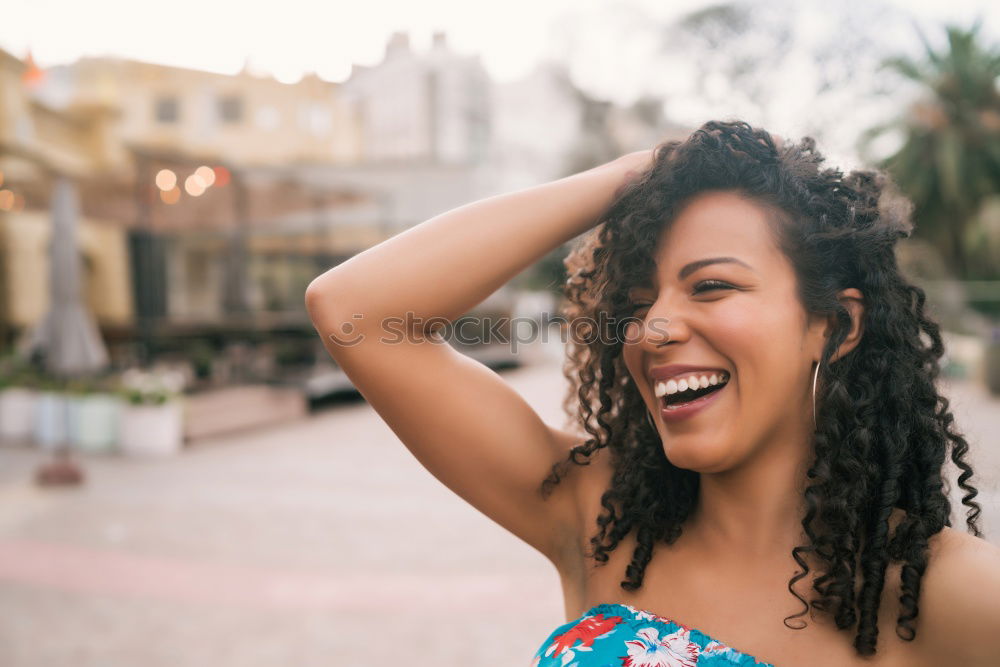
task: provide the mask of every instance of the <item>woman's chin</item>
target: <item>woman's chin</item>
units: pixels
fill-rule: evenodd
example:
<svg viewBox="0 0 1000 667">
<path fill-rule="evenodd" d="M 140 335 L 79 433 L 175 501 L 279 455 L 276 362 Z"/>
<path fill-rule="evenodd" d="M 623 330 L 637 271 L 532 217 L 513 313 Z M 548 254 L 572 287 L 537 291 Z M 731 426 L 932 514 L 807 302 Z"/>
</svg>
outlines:
<svg viewBox="0 0 1000 667">
<path fill-rule="evenodd" d="M 726 446 L 717 444 L 711 445 L 706 445 L 704 439 L 699 443 L 692 438 L 691 442 L 676 442 L 664 447 L 665 455 L 672 465 L 679 468 L 701 473 L 713 473 L 725 470 L 729 464 L 728 450 Z"/>
</svg>

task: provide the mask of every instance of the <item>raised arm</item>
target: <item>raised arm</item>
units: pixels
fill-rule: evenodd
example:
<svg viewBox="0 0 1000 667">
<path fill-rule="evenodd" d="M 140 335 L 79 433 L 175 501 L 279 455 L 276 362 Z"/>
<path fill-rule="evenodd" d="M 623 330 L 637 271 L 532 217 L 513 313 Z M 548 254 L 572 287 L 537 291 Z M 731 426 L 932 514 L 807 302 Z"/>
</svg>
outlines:
<svg viewBox="0 0 1000 667">
<path fill-rule="evenodd" d="M 595 225 L 597 216 L 609 206 L 627 174 L 645 167 L 651 151 L 634 152 L 597 167 L 555 181 L 469 203 L 425 221 L 357 255 L 317 277 L 307 289 L 306 302 L 311 314 L 318 313 L 328 321 L 333 312 L 348 317 L 361 312 L 369 323 L 411 312 L 422 318 L 446 317 L 449 321 L 463 315 L 547 252 Z"/>
<path fill-rule="evenodd" d="M 443 343 L 427 338 L 426 323 L 430 318 L 457 319 L 553 248 L 592 227 L 613 201 L 627 177 L 647 167 L 652 151 L 640 151 L 558 180 L 467 204 L 436 216 L 361 253 L 315 278 L 306 291 L 306 305 L 326 348 L 362 394 L 424 467 L 461 497 L 557 563 L 565 549 L 575 546 L 578 524 L 573 485 L 561 485 L 546 502 L 536 491 L 554 462 L 564 459 L 573 442 L 570 436 L 544 423 L 531 407 L 496 373 Z M 386 322 L 398 318 L 388 331 L 405 332 L 404 336 L 387 333 Z M 407 330 L 401 323 L 416 322 Z"/>
</svg>

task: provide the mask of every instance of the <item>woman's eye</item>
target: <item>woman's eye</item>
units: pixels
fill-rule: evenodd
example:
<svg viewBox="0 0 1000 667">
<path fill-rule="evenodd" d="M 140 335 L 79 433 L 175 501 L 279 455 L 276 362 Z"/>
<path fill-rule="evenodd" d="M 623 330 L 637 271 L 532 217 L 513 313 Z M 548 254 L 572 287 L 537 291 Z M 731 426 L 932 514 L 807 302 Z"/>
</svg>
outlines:
<svg viewBox="0 0 1000 667">
<path fill-rule="evenodd" d="M 695 284 L 693 293 L 698 294 L 709 291 L 721 289 L 736 289 L 735 286 L 720 280 L 708 279 Z M 631 315 L 642 309 L 648 308 L 652 306 L 653 302 L 634 302 L 630 301 L 628 307 Z"/>
<path fill-rule="evenodd" d="M 694 293 L 696 294 L 717 289 L 733 288 L 733 286 L 722 281 L 716 280 L 705 280 L 695 284 Z"/>
</svg>

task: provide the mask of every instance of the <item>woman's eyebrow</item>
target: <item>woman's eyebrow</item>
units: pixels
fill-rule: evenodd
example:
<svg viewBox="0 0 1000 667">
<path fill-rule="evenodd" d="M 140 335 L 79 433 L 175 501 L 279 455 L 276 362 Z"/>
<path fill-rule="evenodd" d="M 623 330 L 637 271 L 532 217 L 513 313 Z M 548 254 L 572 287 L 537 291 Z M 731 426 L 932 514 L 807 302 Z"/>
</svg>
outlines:
<svg viewBox="0 0 1000 667">
<path fill-rule="evenodd" d="M 720 263 L 736 263 L 756 273 L 755 269 L 743 261 L 733 257 L 715 257 L 713 258 L 707 258 L 691 262 L 682 267 L 678 273 L 678 279 L 682 280 L 692 273 L 705 266 Z"/>
</svg>

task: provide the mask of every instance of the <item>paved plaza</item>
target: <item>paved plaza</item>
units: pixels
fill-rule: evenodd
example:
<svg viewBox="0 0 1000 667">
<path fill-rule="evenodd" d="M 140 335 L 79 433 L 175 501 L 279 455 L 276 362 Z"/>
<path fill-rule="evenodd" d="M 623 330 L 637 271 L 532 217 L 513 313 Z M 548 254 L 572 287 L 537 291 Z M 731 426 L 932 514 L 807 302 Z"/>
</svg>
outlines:
<svg viewBox="0 0 1000 667">
<path fill-rule="evenodd" d="M 148 461 L 92 456 L 82 458 L 88 478 L 84 487 L 52 490 L 35 487 L 30 480 L 42 454 L 26 447 L 0 448 L 0 666 L 6 667 L 255 667 L 366 666 L 528 666 L 533 651 L 564 618 L 557 573 L 543 557 L 459 499 L 421 467 L 365 402 L 344 402 L 291 425 L 195 442 L 173 460 Z M 1000 539 L 1000 509 L 998 505 L 1000 404 L 976 384 L 954 381 L 948 385 L 959 425 L 971 440 L 988 538 Z M 534 351 L 532 364 L 501 373 L 550 423 L 559 424 L 563 382 L 552 346 Z"/>
</svg>

